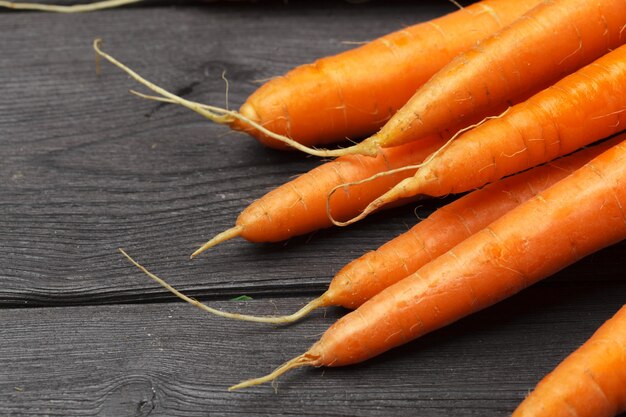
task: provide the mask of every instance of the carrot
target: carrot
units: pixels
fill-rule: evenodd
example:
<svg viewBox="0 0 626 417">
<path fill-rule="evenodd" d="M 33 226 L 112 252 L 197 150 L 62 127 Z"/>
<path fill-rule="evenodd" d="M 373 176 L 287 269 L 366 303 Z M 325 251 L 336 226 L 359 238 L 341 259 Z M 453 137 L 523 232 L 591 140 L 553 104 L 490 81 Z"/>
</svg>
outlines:
<svg viewBox="0 0 626 417">
<path fill-rule="evenodd" d="M 359 138 L 378 129 L 400 108 L 405 104 L 417 89 L 458 54 L 500 29 L 540 2 L 540 0 L 484 0 L 437 19 L 405 28 L 357 48 L 301 66 L 265 84 L 250 96 L 240 109 L 240 113 L 272 131 L 293 138 L 306 145 L 317 145 L 330 143 L 347 138 Z M 268 146 L 286 148 L 283 144 L 272 139 L 245 124 L 236 122 L 232 127 L 252 134 Z"/>
<path fill-rule="evenodd" d="M 626 44 L 563 79 L 525 101 L 510 108 L 506 113 L 464 133 L 441 149 L 411 177 L 404 180 L 391 190 L 374 201 L 358 216 L 346 222 L 334 222 L 339 225 L 351 224 L 383 206 L 398 199 L 419 195 L 440 196 L 469 190 L 547 161 L 622 130 L 626 121 Z"/>
<path fill-rule="evenodd" d="M 256 114 L 241 113 L 203 105 L 180 98 L 148 82 L 109 56 L 99 51 L 101 55 L 153 90 L 165 97 L 163 101 L 176 102 L 220 123 L 232 123 L 236 120 L 259 131 L 270 138 L 312 155 L 330 157 L 356 153 L 373 156 L 382 148 L 394 146 L 436 133 L 449 135 L 453 126 L 464 125 L 473 118 L 551 84 L 626 42 L 626 8 L 623 0 L 544 0 L 508 26 L 479 43 L 473 48 L 460 54 L 429 79 L 412 97 L 376 134 L 356 145 L 342 149 L 328 150 L 310 148 L 293 129 L 288 133 L 275 132 L 265 127 L 266 122 L 255 118 Z M 298 142 L 285 135 L 291 134 Z"/>
<path fill-rule="evenodd" d="M 333 305 L 354 309 L 381 291 L 413 273 L 433 259 L 442 254 L 507 212 L 563 178 L 602 152 L 621 141 L 623 137 L 618 137 L 601 144 L 509 178 L 500 181 L 473 192 L 441 208 L 409 230 L 376 250 L 368 253 L 351 262 L 339 271 L 332 280 L 328 290 L 291 315 L 283 316 L 256 316 L 224 312 L 214 309 L 183 295 L 162 279 L 153 274 L 135 261 L 126 252 L 120 251 L 132 263 L 162 286 L 184 300 L 209 313 L 240 320 L 279 324 L 291 323 L 300 319 L 317 308 Z"/>
<path fill-rule="evenodd" d="M 306 352 L 289 361 L 267 376 L 234 385 L 232 390 L 270 381 L 290 369 L 305 366 L 341 366 L 360 362 L 409 341 L 504 299 L 591 253 L 626 238 L 626 142 L 621 142 L 570 175 L 530 200 L 520 205 L 410 276 L 379 293 L 353 312 L 340 319 Z"/>
<path fill-rule="evenodd" d="M 370 252 L 351 262 L 339 271 L 332 281 L 327 292 L 320 296 L 321 306 L 339 305 L 353 310 L 386 288 L 415 272 L 435 258 L 449 250 L 520 204 L 528 200 L 570 174 L 590 160 L 622 140 L 622 136 L 611 140 L 517 175 L 502 180 L 470 193 L 439 209 L 404 233 L 374 251 Z"/>
<path fill-rule="evenodd" d="M 392 114 L 400 108 L 422 84 L 459 53 L 471 47 L 481 39 L 497 31 L 542 0 L 484 0 L 442 17 L 397 31 L 357 48 L 298 67 L 283 76 L 273 79 L 262 86 L 247 99 L 238 112 L 205 105 L 204 112 L 200 104 L 169 96 L 167 100 L 186 106 L 215 122 L 228 125 L 233 129 L 247 132 L 269 146 L 282 149 L 287 148 L 281 136 L 286 136 L 308 146 L 331 143 L 372 133 L 386 122 Z M 139 82 L 146 81 L 133 72 Z M 108 60 L 111 56 L 100 54 Z M 263 126 L 267 131 L 257 128 Z"/>
<path fill-rule="evenodd" d="M 464 121 L 468 117 L 485 112 L 486 108 L 505 103 L 531 89 L 548 85 L 626 42 L 626 5 L 624 0 L 559 0 L 543 2 L 502 30 L 482 41 L 475 47 L 461 54 L 435 74 L 377 133 L 359 144 L 342 150 L 332 151 L 328 155 L 342 155 L 347 153 L 376 154 L 381 147 L 395 146 L 437 132 L 441 132 Z"/>
<path fill-rule="evenodd" d="M 371 158 L 358 155 L 349 155 L 326 163 L 294 179 L 271 191 L 251 204 L 238 216 L 235 226 L 215 236 L 193 253 L 192 257 L 226 240 L 239 236 L 251 242 L 276 242 L 324 228 L 333 226 L 327 214 L 326 200 L 330 190 L 346 181 L 358 181 L 382 171 L 421 162 L 443 144 L 446 140 L 434 135 L 420 143 L 412 143 L 394 148 L 389 148 L 375 158 Z M 402 180 L 412 175 L 412 171 L 401 171 L 394 175 L 336 194 L 330 204 L 332 215 L 342 218 L 349 218 L 357 214 L 369 203 L 387 191 Z"/>
<path fill-rule="evenodd" d="M 589 417 L 612 417 L 626 411 L 626 304 L 609 320 L 600 327 L 589 340 L 562 362 L 555 370 L 545 377 L 513 413 L 513 417 L 564 417 L 568 416 Z"/>
</svg>

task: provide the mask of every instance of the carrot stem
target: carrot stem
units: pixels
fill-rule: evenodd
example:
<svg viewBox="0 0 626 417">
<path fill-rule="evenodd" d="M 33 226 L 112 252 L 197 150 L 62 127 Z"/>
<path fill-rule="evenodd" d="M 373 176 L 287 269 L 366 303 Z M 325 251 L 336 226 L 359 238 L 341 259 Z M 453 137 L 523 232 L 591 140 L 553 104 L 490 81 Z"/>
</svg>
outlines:
<svg viewBox="0 0 626 417">
<path fill-rule="evenodd" d="M 231 386 L 227 390 L 232 391 L 274 381 L 278 377 L 290 370 L 300 367 L 307 366 L 312 366 L 314 362 L 313 359 L 309 358 L 306 353 L 294 358 L 288 361 L 269 374 L 263 377 L 246 380 L 238 384 Z"/>
<path fill-rule="evenodd" d="M 325 294 L 311 301 L 299 310 L 291 315 L 281 316 L 257 316 L 235 313 L 230 313 L 210 307 L 193 298 L 187 296 L 173 287 L 164 280 L 149 271 L 130 256 L 122 248 L 117 249 L 134 265 L 160 285 L 181 299 L 194 306 L 202 310 L 211 314 L 230 319 L 262 323 L 277 324 L 288 324 L 298 320 L 317 308 L 327 305 Z"/>
<path fill-rule="evenodd" d="M 144 0 L 110 0 L 100 1 L 88 4 L 64 5 L 54 5 L 35 3 L 25 3 L 0 0 L 0 7 L 8 8 L 16 10 L 25 10 L 40 11 L 62 13 L 76 13 L 89 12 L 106 9 L 118 7 L 143 1 Z"/>
<path fill-rule="evenodd" d="M 212 247 L 225 241 L 236 237 L 240 236 L 243 230 L 241 226 L 237 225 L 218 234 L 204 244 L 194 252 L 190 255 L 190 259 L 192 259 L 201 253 Z"/>
</svg>

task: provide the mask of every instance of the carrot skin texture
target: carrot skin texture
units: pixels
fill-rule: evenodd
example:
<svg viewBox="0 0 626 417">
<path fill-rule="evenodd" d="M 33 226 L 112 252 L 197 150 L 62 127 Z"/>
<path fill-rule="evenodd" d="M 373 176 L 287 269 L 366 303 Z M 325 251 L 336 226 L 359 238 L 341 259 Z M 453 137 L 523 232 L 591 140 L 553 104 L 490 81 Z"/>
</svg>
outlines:
<svg viewBox="0 0 626 417">
<path fill-rule="evenodd" d="M 612 417 L 626 411 L 626 304 L 609 320 L 600 327 L 589 340 L 569 356 L 539 383 L 535 389 L 519 406 L 511 416 L 515 417 L 568 417 L 574 415 L 581 417 Z"/>
<path fill-rule="evenodd" d="M 375 201 L 365 211 L 376 209 L 398 198 L 406 198 L 417 195 L 439 196 L 466 191 L 545 162 L 573 151 L 588 144 L 621 131 L 626 120 L 626 46 L 624 45 L 533 96 L 529 99 L 510 108 L 505 114 L 461 135 L 428 164 Z"/>
<path fill-rule="evenodd" d="M 442 207 L 404 233 L 374 250 L 349 263 L 335 275 L 325 295 L 326 304 L 355 309 L 381 291 L 408 276 L 511 210 L 567 176 L 604 151 L 622 140 L 618 137 L 593 147 L 588 148 L 517 175 L 504 179 L 472 192 Z"/>
<path fill-rule="evenodd" d="M 364 148 L 395 146 L 425 135 L 443 131 L 453 125 L 463 124 L 463 120 L 498 104 L 506 103 L 510 98 L 522 95 L 529 90 L 547 86 L 626 42 L 626 34 L 623 29 L 626 24 L 626 1 L 619 0 L 546 0 L 500 32 L 482 41 L 474 48 L 458 56 L 435 75 L 399 110 L 379 132 L 362 143 Z M 558 41 L 564 39 L 571 42 Z"/>
<path fill-rule="evenodd" d="M 626 238 L 626 143 L 622 142 L 534 198 L 512 210 L 490 225 L 423 267 L 417 272 L 383 291 L 335 323 L 303 356 L 312 366 L 341 366 L 360 362 L 487 307 L 512 295 L 589 254 Z"/>
<path fill-rule="evenodd" d="M 417 142 L 386 150 L 375 158 L 366 157 L 358 155 L 349 155 L 326 163 L 271 191 L 247 207 L 237 218 L 236 225 L 242 228 L 240 236 L 252 242 L 271 242 L 280 241 L 320 229 L 333 226 L 326 213 L 326 198 L 332 188 L 346 182 L 361 180 L 383 171 L 422 162 L 425 158 L 441 146 L 444 140 L 437 135 Z M 345 191 L 340 190 L 334 194 L 330 202 L 331 213 L 337 218 L 348 218 L 357 214 L 369 203 L 403 179 L 411 176 L 415 171 L 408 170 L 393 175 L 382 177 L 371 183 L 351 187 Z"/>
<path fill-rule="evenodd" d="M 434 20 L 408 27 L 382 37 L 360 47 L 298 67 L 284 75 L 266 83 L 250 96 L 240 109 L 241 114 L 277 133 L 291 137 L 308 146 L 337 142 L 347 137 L 357 138 L 371 133 L 383 125 L 411 96 L 426 81 L 459 53 L 471 47 L 481 39 L 499 30 L 540 2 L 540 0 L 484 0 Z M 248 132 L 270 147 L 286 149 L 285 145 L 236 120 L 231 127 Z"/>
</svg>

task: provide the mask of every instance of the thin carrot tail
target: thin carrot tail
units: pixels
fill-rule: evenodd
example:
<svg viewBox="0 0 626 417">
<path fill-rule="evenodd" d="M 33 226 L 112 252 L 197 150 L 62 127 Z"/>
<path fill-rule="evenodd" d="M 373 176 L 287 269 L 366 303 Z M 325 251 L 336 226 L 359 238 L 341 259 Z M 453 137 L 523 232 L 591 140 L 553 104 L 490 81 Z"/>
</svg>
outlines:
<svg viewBox="0 0 626 417">
<path fill-rule="evenodd" d="M 237 225 L 218 234 L 204 244 L 194 252 L 190 255 L 190 259 L 192 259 L 201 253 L 209 249 L 210 248 L 230 239 L 240 236 L 244 229 L 241 226 Z"/>
<path fill-rule="evenodd" d="M 335 187 L 329 192 L 326 202 L 326 208 L 327 216 L 334 225 L 342 227 L 349 225 L 361 220 L 382 207 L 388 204 L 403 198 L 415 196 L 419 192 L 420 180 L 416 179 L 416 175 L 419 175 L 420 170 L 412 177 L 405 178 L 384 194 L 373 201 L 358 215 L 344 222 L 338 221 L 332 217 L 330 209 L 330 200 L 332 196 L 338 189 L 369 182 L 383 176 L 390 175 L 407 170 L 418 170 L 428 165 L 443 152 L 460 136 L 466 132 L 475 128 L 483 124 L 488 120 L 500 118 L 506 114 L 510 108 L 508 108 L 499 115 L 486 117 L 477 123 L 465 127 L 459 130 L 438 149 L 426 158 L 422 163 L 403 167 L 379 173 L 362 180 L 339 185 Z M 369 143 L 371 139 L 375 139 L 375 135 L 360 144 L 366 144 L 367 147 L 374 147 L 378 146 L 373 142 Z"/>
<path fill-rule="evenodd" d="M 164 103 L 175 104 L 188 108 L 200 114 L 214 123 L 218 124 L 231 125 L 235 122 L 235 118 L 229 114 L 232 113 L 236 113 L 236 111 L 208 105 L 190 100 L 179 98 L 171 98 L 149 95 L 130 89 L 129 92 L 134 95 L 147 100 L 156 101 Z"/>
<path fill-rule="evenodd" d="M 329 216 L 330 219 L 333 224 L 340 227 L 347 226 L 361 220 L 382 207 L 390 203 L 410 195 L 407 191 L 407 186 L 413 186 L 415 181 L 413 177 L 410 177 L 403 180 L 391 189 L 373 201 L 358 215 L 346 221 L 339 221 Z"/>
<path fill-rule="evenodd" d="M 106 9 L 119 7 L 143 1 L 144 0 L 111 0 L 99 1 L 88 4 L 66 5 L 57 5 L 34 3 L 25 3 L 0 0 L 0 7 L 8 8 L 16 10 L 24 10 L 39 11 L 59 13 L 79 13 L 96 11 Z"/>
<path fill-rule="evenodd" d="M 314 366 L 315 361 L 305 353 L 294 358 L 288 361 L 269 374 L 263 377 L 246 380 L 228 388 L 228 391 L 232 391 L 274 381 L 280 376 L 290 370 L 305 366 Z"/>
<path fill-rule="evenodd" d="M 328 305 L 326 294 L 326 292 L 320 296 L 312 300 L 296 312 L 289 315 L 281 316 L 267 316 L 263 317 L 247 315 L 240 315 L 239 320 L 258 322 L 274 324 L 289 324 L 300 320 L 316 309 Z"/>
<path fill-rule="evenodd" d="M 279 316 L 257 316 L 242 314 L 225 312 L 208 306 L 182 293 L 173 287 L 164 280 L 149 271 L 127 254 L 121 247 L 119 250 L 130 262 L 160 285 L 178 297 L 192 305 L 202 310 L 211 314 L 230 319 L 262 323 L 277 324 L 288 324 L 299 320 L 315 309 L 328 305 L 327 298 L 325 294 L 311 301 L 299 310 L 291 315 Z"/>
<path fill-rule="evenodd" d="M 268 130 L 244 115 L 234 110 L 229 110 L 185 99 L 186 105 L 181 100 L 144 94 L 131 89 L 129 92 L 141 98 L 165 103 L 182 105 L 204 116 L 215 123 L 230 125 L 234 124 L 236 119 L 243 123 L 251 126 L 259 130 L 268 136 L 303 152 L 314 156 L 325 157 L 338 157 L 346 155 L 355 154 L 369 156 L 376 156 L 380 150 L 375 141 L 364 142 L 345 148 L 331 150 L 325 149 L 311 148 L 301 144 L 286 136 L 277 134 Z M 199 111 L 188 106 L 193 105 L 199 109 L 204 109 L 208 114 Z M 224 112 L 224 117 L 213 113 L 216 112 Z"/>
<path fill-rule="evenodd" d="M 143 98 L 181 105 L 203 116 L 216 123 L 230 125 L 240 122 L 257 130 L 269 137 L 310 155 L 321 157 L 337 157 L 350 154 L 361 154 L 375 157 L 379 150 L 369 144 L 364 145 L 358 144 L 347 148 L 330 150 L 312 148 L 304 145 L 289 137 L 273 132 L 256 122 L 236 111 L 199 103 L 182 98 L 147 80 L 112 56 L 102 51 L 101 47 L 102 39 L 94 39 L 93 47 L 98 57 L 102 57 L 125 72 L 133 79 L 161 96 L 157 97 L 144 94 L 131 90 L 132 93 Z"/>
<path fill-rule="evenodd" d="M 102 40 L 98 38 L 94 40 L 93 47 L 98 57 L 102 57 L 128 74 L 132 78 L 141 84 L 165 98 L 159 101 L 174 102 L 200 114 L 212 121 L 219 124 L 230 124 L 237 120 L 235 116 L 236 112 L 229 110 L 213 106 L 203 105 L 182 98 L 166 90 L 147 80 L 131 69 L 110 55 L 102 51 L 101 46 Z M 151 96 L 143 95 L 139 93 L 133 92 L 135 94 L 146 98 L 155 99 Z"/>
</svg>

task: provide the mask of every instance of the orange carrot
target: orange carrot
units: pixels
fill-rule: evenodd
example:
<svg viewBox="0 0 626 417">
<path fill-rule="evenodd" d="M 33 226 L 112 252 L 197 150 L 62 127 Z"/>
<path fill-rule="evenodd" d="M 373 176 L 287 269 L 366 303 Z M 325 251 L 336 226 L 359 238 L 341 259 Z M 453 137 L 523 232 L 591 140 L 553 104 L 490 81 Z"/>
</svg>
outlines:
<svg viewBox="0 0 626 417">
<path fill-rule="evenodd" d="M 509 211 L 548 188 L 612 146 L 626 139 L 626 134 L 601 144 L 575 153 L 517 175 L 504 179 L 472 192 L 441 208 L 403 234 L 388 242 L 376 250 L 368 253 L 346 265 L 332 280 L 327 292 L 319 298 L 324 301 L 323 305 L 339 305 L 353 310 L 383 290 L 418 270 L 429 262 L 488 225 Z"/>
<path fill-rule="evenodd" d="M 391 148 L 384 149 L 375 158 L 358 155 L 345 155 L 325 164 L 275 189 L 250 205 L 237 218 L 235 226 L 215 236 L 194 252 L 192 258 L 204 251 L 229 239 L 240 236 L 252 242 L 270 242 L 279 241 L 331 226 L 336 218 L 347 220 L 359 214 L 366 206 L 415 173 L 416 168 L 409 168 L 415 164 L 421 164 L 433 156 L 451 137 L 444 134 L 430 136 L 421 140 Z M 333 192 L 348 181 L 353 185 L 339 192 Z M 394 201 L 394 205 L 406 204 L 410 198 Z M 394 171 L 391 175 L 385 175 L 388 170 Z M 471 125 L 460 130 L 470 129 Z"/>
<path fill-rule="evenodd" d="M 376 250 L 368 253 L 353 261 L 340 270 L 332 280 L 328 290 L 293 314 L 285 316 L 254 316 L 220 311 L 184 296 L 165 281 L 150 272 L 122 251 L 131 262 L 158 283 L 184 300 L 209 313 L 240 320 L 279 324 L 291 323 L 300 319 L 317 308 L 333 305 L 354 309 L 378 293 L 413 273 L 433 259 L 442 254 L 523 202 L 529 199 L 574 171 L 594 157 L 621 141 L 626 134 L 593 147 L 495 183 L 473 192 L 441 208 L 409 230 Z"/>
<path fill-rule="evenodd" d="M 478 41 L 502 28 L 542 1 L 540 0 L 484 0 L 434 20 L 402 29 L 357 48 L 298 67 L 283 76 L 273 79 L 262 86 L 247 99 L 238 112 L 207 106 L 177 97 L 147 81 L 108 55 L 100 51 L 97 42 L 93 45 L 99 54 L 127 72 L 137 80 L 165 97 L 157 100 L 181 104 L 217 123 L 226 124 L 236 130 L 246 131 L 268 146 L 283 149 L 288 148 L 284 142 L 288 138 L 270 137 L 271 133 L 291 138 L 300 143 L 309 146 L 331 143 L 372 133 L 386 122 L 411 96 L 418 88 L 459 53 L 475 45 Z"/>
<path fill-rule="evenodd" d="M 235 226 L 215 236 L 195 252 L 192 257 L 217 244 L 234 237 L 240 236 L 251 242 L 273 242 L 282 240 L 332 226 L 326 210 L 327 196 L 331 189 L 345 182 L 362 180 L 382 171 L 421 162 L 443 144 L 446 140 L 435 135 L 419 143 L 412 143 L 394 148 L 387 149 L 375 158 L 371 158 L 358 155 L 349 155 L 326 163 L 273 190 L 249 206 L 238 216 Z M 402 171 L 388 177 L 382 177 L 372 183 L 336 193 L 330 205 L 333 216 L 346 219 L 358 214 L 366 205 L 387 191 L 402 180 L 414 173 L 410 171 Z"/>
<path fill-rule="evenodd" d="M 626 238 L 626 142 L 621 142 L 567 177 L 530 200 L 520 205 L 410 276 L 386 289 L 338 321 L 305 353 L 289 361 L 267 376 L 241 383 L 230 389 L 236 389 L 270 381 L 290 369 L 303 366 L 339 366 L 353 364 L 370 358 L 491 305 L 510 296 L 587 255 Z"/>
<path fill-rule="evenodd" d="M 538 384 L 536 388 L 520 405 L 513 414 L 513 417 L 612 417 L 626 411 L 626 304 L 609 320 L 600 327 L 587 342 L 569 356 Z"/>
<path fill-rule="evenodd" d="M 303 144 L 316 145 L 331 143 L 346 138 L 358 138 L 371 133 L 380 127 L 400 108 L 404 105 L 418 88 L 459 53 L 473 46 L 480 40 L 499 30 L 539 3 L 541 0 L 484 0 L 442 17 L 397 31 L 357 48 L 301 66 L 265 84 L 250 96 L 240 109 L 241 114 L 274 132 L 288 136 Z M 232 128 L 250 133 L 267 145 L 284 149 L 286 145 L 270 138 L 241 121 L 234 121 Z"/>
<path fill-rule="evenodd" d="M 626 122 L 626 44 L 542 91 L 526 101 L 512 107 L 503 115 L 464 133 L 444 147 L 410 178 L 405 179 L 391 190 L 373 202 L 357 217 L 347 222 L 335 222 L 339 225 L 346 225 L 363 218 L 369 213 L 396 199 L 420 195 L 438 196 L 467 191 L 573 151 L 592 142 L 623 130 Z"/>
<path fill-rule="evenodd" d="M 456 59 L 442 70 L 422 89 L 416 94 L 406 106 L 369 141 L 369 146 L 393 146 L 454 125 L 487 107 L 493 107 L 495 103 L 502 103 L 529 90 L 533 86 L 546 86 L 626 42 L 626 2 L 622 0 L 560 0 L 544 2 L 527 13 L 508 27 Z M 458 118 L 450 120 L 450 113 Z"/>
<path fill-rule="evenodd" d="M 440 70 L 412 96 L 410 100 L 374 135 L 358 144 L 344 149 L 328 150 L 298 148 L 303 151 L 320 156 L 337 156 L 353 153 L 374 155 L 382 148 L 413 141 L 430 134 L 445 132 L 454 126 L 467 124 L 466 120 L 491 108 L 509 102 L 512 98 L 522 96 L 528 91 L 545 87 L 626 42 L 626 4 L 624 0 L 545 0 L 508 26 L 481 42 L 475 47 L 461 54 Z"/>
</svg>

